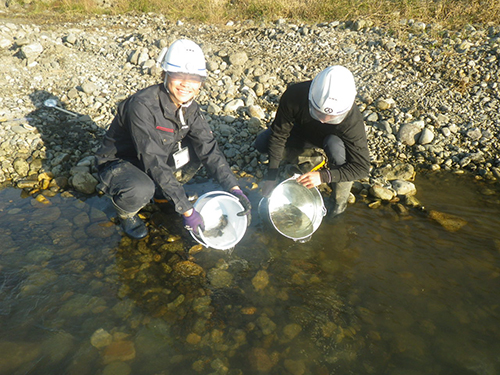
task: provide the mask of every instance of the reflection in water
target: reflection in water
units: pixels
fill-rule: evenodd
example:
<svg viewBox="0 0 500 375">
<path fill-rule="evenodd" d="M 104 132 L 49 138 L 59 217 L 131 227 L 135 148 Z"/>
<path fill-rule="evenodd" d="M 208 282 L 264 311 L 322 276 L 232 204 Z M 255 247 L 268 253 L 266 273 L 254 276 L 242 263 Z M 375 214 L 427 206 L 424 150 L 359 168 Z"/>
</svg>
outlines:
<svg viewBox="0 0 500 375">
<path fill-rule="evenodd" d="M 314 231 L 312 222 L 306 214 L 293 204 L 283 204 L 279 210 L 274 210 L 271 214 L 271 220 L 279 231 L 286 236 L 293 238 L 302 238 L 311 235 Z"/>
<path fill-rule="evenodd" d="M 108 373 L 127 374 L 288 374 L 496 374 L 500 372 L 498 311 L 500 268 L 500 202 L 497 185 L 478 184 L 462 177 L 418 176 L 418 197 L 427 211 L 410 210 L 408 215 L 399 214 L 389 205 L 370 210 L 363 201 L 351 206 L 341 218 L 325 219 L 308 243 L 297 244 L 265 226 L 257 217 L 233 253 L 202 248 L 182 228 L 182 223 L 172 208 L 151 206 L 143 213 L 148 219 L 151 234 L 144 240 L 134 241 L 122 236 L 111 219 L 113 210 L 106 199 L 95 197 L 84 201 L 67 195 L 51 197 L 47 206 L 30 197 L 22 200 L 18 189 L 3 189 L 0 194 L 0 374 L 61 373 L 75 375 Z M 453 217 L 460 226 L 455 232 L 446 226 Z M 436 220 L 430 211 L 441 213 L 448 221 Z M 250 194 L 251 201 L 260 197 Z"/>
</svg>

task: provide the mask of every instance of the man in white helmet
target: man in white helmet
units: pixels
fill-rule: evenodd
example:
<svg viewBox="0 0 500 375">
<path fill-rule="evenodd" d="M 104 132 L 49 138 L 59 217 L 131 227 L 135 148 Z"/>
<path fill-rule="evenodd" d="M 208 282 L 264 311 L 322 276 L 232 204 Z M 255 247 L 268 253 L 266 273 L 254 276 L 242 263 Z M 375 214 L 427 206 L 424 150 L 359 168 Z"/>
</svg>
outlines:
<svg viewBox="0 0 500 375">
<path fill-rule="evenodd" d="M 310 189 L 323 183 L 330 184 L 334 201 L 329 215 L 336 216 L 345 210 L 353 181 L 367 176 L 370 168 L 370 159 L 363 119 L 358 107 L 354 103 L 356 91 L 353 74 L 346 68 L 338 65 L 329 67 L 319 73 L 313 80 L 291 85 L 285 92 L 281 98 L 275 119 L 269 128 L 257 137 L 255 146 L 258 151 L 269 154 L 269 168 L 261 190 L 264 196 L 268 196 L 277 184 L 278 168 L 286 150 L 301 150 L 314 147 L 323 148 L 328 158 L 327 168 L 305 173 L 296 180 Z"/>
<path fill-rule="evenodd" d="M 144 237 L 149 233 L 147 227 L 137 214 L 153 197 L 168 199 L 173 203 L 177 212 L 183 216 L 184 226 L 198 234 L 199 229 L 204 230 L 203 218 L 193 207 L 182 185 L 193 176 L 202 164 L 206 167 L 207 171 L 215 177 L 224 189 L 228 190 L 239 199 L 245 210 L 239 214 L 250 215 L 251 206 L 248 199 L 238 186 L 236 178 L 232 172 L 195 100 L 207 75 L 205 57 L 200 47 L 195 43 L 186 39 L 179 39 L 161 53 L 158 61 L 163 70 L 163 82 L 141 90 L 118 105 L 117 113 L 106 134 L 102 145 L 97 153 L 97 165 L 100 182 L 99 189 L 109 195 L 116 210 L 123 230 L 130 238 L 139 239 Z"/>
</svg>

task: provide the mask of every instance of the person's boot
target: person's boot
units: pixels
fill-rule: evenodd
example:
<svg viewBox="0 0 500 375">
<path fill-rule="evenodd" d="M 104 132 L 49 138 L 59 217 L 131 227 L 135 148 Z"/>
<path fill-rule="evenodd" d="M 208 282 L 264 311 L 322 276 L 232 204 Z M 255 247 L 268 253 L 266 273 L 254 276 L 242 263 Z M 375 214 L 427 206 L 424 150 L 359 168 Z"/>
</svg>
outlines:
<svg viewBox="0 0 500 375">
<path fill-rule="evenodd" d="M 329 213 L 329 217 L 335 217 L 339 215 L 344 212 L 347 206 L 350 193 L 352 185 L 353 185 L 353 181 L 348 181 L 346 182 L 332 183 L 331 186 L 332 189 L 331 198 L 333 201 L 333 205 Z"/>
<path fill-rule="evenodd" d="M 148 235 L 148 230 L 145 224 L 142 219 L 138 216 L 137 212 L 127 212 L 119 208 L 113 201 L 113 204 L 118 214 L 118 215 L 122 230 L 124 231 L 126 235 L 133 239 L 142 239 Z"/>
</svg>

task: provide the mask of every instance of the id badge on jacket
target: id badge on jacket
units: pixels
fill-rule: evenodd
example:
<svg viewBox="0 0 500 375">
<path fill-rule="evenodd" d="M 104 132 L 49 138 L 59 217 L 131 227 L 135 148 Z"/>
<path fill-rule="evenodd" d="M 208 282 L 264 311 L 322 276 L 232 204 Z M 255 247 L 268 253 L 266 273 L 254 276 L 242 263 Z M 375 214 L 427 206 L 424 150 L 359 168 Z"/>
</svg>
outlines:
<svg viewBox="0 0 500 375">
<path fill-rule="evenodd" d="M 182 167 L 187 164 L 190 160 L 188 147 L 181 147 L 181 142 L 178 142 L 178 146 L 179 150 L 174 153 L 173 152 L 173 157 L 175 168 L 178 169 Z"/>
</svg>

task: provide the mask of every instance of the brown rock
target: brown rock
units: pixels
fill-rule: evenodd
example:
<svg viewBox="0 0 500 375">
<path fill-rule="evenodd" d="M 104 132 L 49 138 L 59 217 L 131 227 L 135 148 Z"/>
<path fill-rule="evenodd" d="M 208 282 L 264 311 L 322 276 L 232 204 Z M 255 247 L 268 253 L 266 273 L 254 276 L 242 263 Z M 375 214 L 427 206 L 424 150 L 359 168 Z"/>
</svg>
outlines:
<svg viewBox="0 0 500 375">
<path fill-rule="evenodd" d="M 263 372 L 267 372 L 271 370 L 274 364 L 271 358 L 267 353 L 265 349 L 261 348 L 253 348 L 249 354 L 249 359 L 252 367 L 257 371 Z"/>
<path fill-rule="evenodd" d="M 453 232 L 457 231 L 467 224 L 467 221 L 457 216 L 440 212 L 432 210 L 428 213 L 430 218 L 436 221 L 440 224 L 448 231 Z"/>
<path fill-rule="evenodd" d="M 102 354 L 103 363 L 106 364 L 116 361 L 126 361 L 134 359 L 136 355 L 134 344 L 132 341 L 118 341 L 114 342 L 105 348 Z"/>
</svg>

